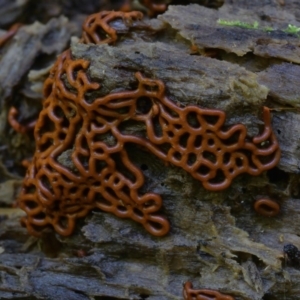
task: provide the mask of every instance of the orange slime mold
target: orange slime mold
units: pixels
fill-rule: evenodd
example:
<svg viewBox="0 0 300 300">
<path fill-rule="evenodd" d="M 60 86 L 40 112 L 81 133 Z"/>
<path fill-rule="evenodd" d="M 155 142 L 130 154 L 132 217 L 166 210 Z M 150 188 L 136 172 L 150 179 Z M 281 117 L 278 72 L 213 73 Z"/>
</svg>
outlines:
<svg viewBox="0 0 300 300">
<path fill-rule="evenodd" d="M 280 207 L 278 203 L 270 199 L 262 198 L 263 199 L 256 200 L 254 204 L 254 208 L 257 213 L 264 216 L 269 217 L 273 217 L 279 214 L 280 210 Z"/>
<path fill-rule="evenodd" d="M 20 206 L 28 215 L 21 220 L 31 234 L 38 236 L 45 227 L 51 226 L 61 235 L 70 235 L 74 230 L 76 220 L 87 215 L 90 210 L 97 208 L 123 218 L 129 218 L 143 225 L 148 232 L 156 236 L 163 236 L 169 232 L 169 223 L 164 217 L 157 214 L 163 204 L 160 195 L 152 193 L 141 195 L 139 191 L 145 182 L 142 171 L 129 160 L 125 144 L 132 143 L 143 147 L 164 161 L 184 169 L 201 182 L 206 189 L 213 191 L 225 190 L 235 177 L 243 173 L 257 175 L 275 166 L 279 160 L 280 154 L 278 143 L 271 129 L 269 109 L 264 108 L 265 127 L 262 133 L 251 140 L 244 125 L 238 124 L 226 129 L 224 125 L 225 121 L 225 113 L 219 110 L 205 109 L 192 105 L 181 108 L 167 98 L 165 94 L 165 84 L 161 81 L 143 77 L 139 71 L 135 75 L 138 85 L 135 90 L 112 93 L 100 98 L 91 99 L 91 92 L 99 89 L 101 85 L 90 81 L 87 72 L 90 63 L 83 59 L 73 60 L 69 49 L 59 57 L 44 85 L 45 103 L 35 128 L 36 151 L 32 163 L 28 169 L 19 202 Z M 146 133 L 144 137 L 122 133 L 122 127 L 129 119 L 145 125 Z M 109 38 L 106 42 L 111 42 L 116 38 Z"/>
<path fill-rule="evenodd" d="M 183 293 L 184 299 L 185 300 L 234 300 L 234 298 L 228 295 L 222 294 L 219 292 L 213 290 L 203 289 L 197 290 L 193 289 L 192 283 L 188 282 L 184 285 Z"/>
<path fill-rule="evenodd" d="M 141 4 L 145 6 L 145 7 L 149 9 L 149 16 L 154 16 L 161 13 L 165 12 L 167 9 L 167 4 L 158 4 L 154 2 L 156 1 L 150 0 L 139 0 Z"/>
<path fill-rule="evenodd" d="M 36 122 L 36 120 L 33 121 L 25 125 L 21 124 L 17 119 L 18 114 L 19 114 L 18 110 L 14 107 L 12 106 L 9 111 L 8 114 L 8 122 L 12 128 L 16 131 L 20 133 L 25 133 L 29 131 L 34 129 Z"/>
<path fill-rule="evenodd" d="M 0 39 L 0 47 L 4 45 L 8 40 L 16 34 L 18 30 L 22 25 L 21 23 L 17 23 L 13 25 L 9 28 L 9 29 Z"/>
<path fill-rule="evenodd" d="M 139 1 L 147 10 L 148 15 L 151 17 L 155 16 L 166 11 L 168 5 L 166 4 L 160 3 L 162 4 L 154 3 L 158 1 L 152 0 L 139 0 Z M 128 12 L 132 10 L 132 4 L 133 0 L 124 0 L 120 9 L 120 11 L 124 12 Z"/>
<path fill-rule="evenodd" d="M 137 20 L 142 19 L 143 15 L 141 12 L 136 11 L 130 12 L 112 11 L 105 11 L 90 15 L 85 21 L 83 25 L 83 32 L 81 41 L 84 43 L 90 43 L 101 44 L 108 43 L 106 44 L 114 43 L 117 39 L 117 33 L 115 29 L 109 26 L 109 22 L 120 18 L 130 27 L 132 20 Z"/>
</svg>

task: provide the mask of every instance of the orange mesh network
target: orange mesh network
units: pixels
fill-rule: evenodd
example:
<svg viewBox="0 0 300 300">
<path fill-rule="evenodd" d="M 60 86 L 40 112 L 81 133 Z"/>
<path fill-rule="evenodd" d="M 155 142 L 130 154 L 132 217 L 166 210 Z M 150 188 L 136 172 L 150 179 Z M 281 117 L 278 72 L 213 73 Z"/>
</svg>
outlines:
<svg viewBox="0 0 300 300">
<path fill-rule="evenodd" d="M 194 105 L 179 107 L 165 95 L 165 84 L 161 81 L 144 77 L 141 72 L 136 72 L 137 89 L 108 94 L 103 97 L 91 99 L 92 92 L 101 88 L 100 84 L 90 81 L 88 74 L 89 62 L 83 59 L 74 60 L 69 49 L 58 58 L 44 86 L 45 102 L 35 128 L 36 151 L 32 162 L 28 169 L 19 202 L 20 206 L 27 214 L 22 221 L 32 235 L 39 235 L 44 227 L 52 226 L 59 234 L 67 236 L 73 232 L 76 220 L 87 215 L 91 209 L 98 208 L 122 218 L 129 218 L 143 225 L 146 230 L 153 235 L 162 236 L 168 233 L 170 225 L 166 218 L 158 214 L 163 202 L 159 195 L 152 193 L 141 194 L 140 190 L 144 183 L 143 173 L 130 159 L 126 150 L 126 144 L 131 143 L 138 145 L 165 161 L 185 170 L 202 183 L 205 188 L 212 191 L 218 191 L 227 188 L 235 177 L 242 173 L 256 175 L 275 166 L 279 160 L 280 154 L 278 143 L 271 129 L 269 109 L 264 108 L 265 127 L 262 133 L 251 140 L 244 125 L 238 124 L 228 128 L 224 127 L 225 113 L 219 110 L 203 109 Z M 144 137 L 124 133 L 123 126 L 129 119 L 145 125 L 146 133 Z"/>
<path fill-rule="evenodd" d="M 213 290 L 203 289 L 195 290 L 190 282 L 186 282 L 184 286 L 183 292 L 184 300 L 234 300 L 234 298 L 228 295 L 223 294 L 219 292 Z"/>
<path fill-rule="evenodd" d="M 126 25 L 131 26 L 133 20 L 138 20 L 142 19 L 143 15 L 141 12 L 135 11 L 130 12 L 112 11 L 102 11 L 102 12 L 90 15 L 85 21 L 83 25 L 83 32 L 81 41 L 84 43 L 89 43 L 102 44 L 106 43 L 109 44 L 114 43 L 117 39 L 117 32 L 114 28 L 109 25 L 110 22 L 115 20 L 121 18 Z"/>
<path fill-rule="evenodd" d="M 155 214 L 162 206 L 161 196 L 151 193 L 140 195 L 138 191 L 142 186 L 144 182 L 143 174 L 129 159 L 124 146 L 126 142 L 134 141 L 136 137 L 123 135 L 117 126 L 125 120 L 136 115 L 136 100 L 143 94 L 143 90 L 130 91 L 116 94 L 111 94 L 103 98 L 96 99 L 92 104 L 85 99 L 88 92 L 99 88 L 99 84 L 90 82 L 86 73 L 89 63 L 83 60 L 72 61 L 70 51 L 66 51 L 57 61 L 48 79 L 45 83 L 45 93 L 46 99 L 35 129 L 36 150 L 33 161 L 28 170 L 20 199 L 20 207 L 26 211 L 27 215 L 23 220 L 30 233 L 37 235 L 40 228 L 51 224 L 60 235 L 70 235 L 73 231 L 76 219 L 84 216 L 95 207 L 105 211 L 113 213 L 119 217 L 130 218 L 140 223 L 153 235 L 165 235 L 169 230 L 169 224 L 166 219 Z M 133 179 L 129 178 L 117 169 L 116 154 L 124 169 L 132 174 Z M 69 159 L 69 166 L 60 162 L 62 153 L 71 153 Z M 103 134 L 110 134 L 114 139 L 113 143 L 107 144 L 103 141 Z M 138 143 L 143 145 L 143 139 L 137 139 Z M 137 115 L 136 119 L 146 117 Z"/>
</svg>

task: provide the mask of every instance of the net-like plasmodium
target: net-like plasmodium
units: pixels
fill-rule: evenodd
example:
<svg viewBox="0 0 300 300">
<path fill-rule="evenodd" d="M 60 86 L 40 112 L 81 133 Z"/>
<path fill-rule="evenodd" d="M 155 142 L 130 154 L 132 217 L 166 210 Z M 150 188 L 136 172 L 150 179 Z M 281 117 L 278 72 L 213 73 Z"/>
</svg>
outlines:
<svg viewBox="0 0 300 300">
<path fill-rule="evenodd" d="M 87 92 L 99 88 L 98 84 L 89 82 L 86 72 L 89 63 L 83 60 L 73 61 L 68 50 L 58 60 L 45 84 L 45 93 L 46 99 L 35 129 L 35 138 L 37 146 L 33 161 L 28 170 L 20 199 L 20 207 L 26 211 L 27 215 L 23 220 L 30 233 L 38 236 L 39 230 L 51 224 L 60 235 L 68 235 L 72 233 L 77 219 L 84 216 L 93 208 L 98 208 L 124 218 L 130 218 L 142 224 L 151 233 L 155 235 L 165 235 L 169 230 L 169 224 L 166 219 L 155 214 L 162 206 L 161 196 L 151 193 L 140 195 L 138 191 L 144 182 L 143 174 L 129 159 L 124 146 L 128 139 L 136 138 L 129 136 L 123 136 L 117 128 L 120 123 L 135 113 L 136 93 L 143 94 L 142 90 L 109 95 L 90 103 L 84 99 Z M 113 155 L 117 155 L 125 170 L 131 173 L 133 178 L 128 178 L 119 171 Z M 101 141 L 101 136 L 106 133 L 110 133 L 115 139 L 115 143 L 109 145 Z M 70 158 L 71 163 L 67 166 L 59 162 L 62 153 L 70 153 Z M 119 112 L 122 107 L 130 109 L 127 113 Z M 143 144 L 142 138 L 139 143 Z"/>
<path fill-rule="evenodd" d="M 193 288 L 192 284 L 190 282 L 186 282 L 184 286 L 183 292 L 184 300 L 209 300 L 207 299 L 214 300 L 234 300 L 234 298 L 228 295 L 223 294 L 217 291 L 205 289 L 197 289 L 199 290 L 193 289 Z"/>
<path fill-rule="evenodd" d="M 19 202 L 20 206 L 28 214 L 22 221 L 31 234 L 37 235 L 46 227 L 52 226 L 60 235 L 69 235 L 73 232 L 76 220 L 87 215 L 91 209 L 98 208 L 122 218 L 130 218 L 144 226 L 147 231 L 156 236 L 165 235 L 169 230 L 169 222 L 162 216 L 157 214 L 162 206 L 161 196 L 153 193 L 141 194 L 140 189 L 144 183 L 143 172 L 129 159 L 126 149 L 126 144 L 132 143 L 142 147 L 166 162 L 182 168 L 202 183 L 205 188 L 212 191 L 219 191 L 227 188 L 235 177 L 243 173 L 258 175 L 276 165 L 280 156 L 279 146 L 270 124 L 270 111 L 264 107 L 263 116 L 265 124 L 262 134 L 252 139 L 248 137 L 245 125 L 238 124 L 228 128 L 224 127 L 225 113 L 219 110 L 204 109 L 194 105 L 180 107 L 165 96 L 165 84 L 161 81 L 143 77 L 142 73 L 136 72 L 137 89 L 109 94 L 101 98 L 91 99 L 91 92 L 101 88 L 99 84 L 90 81 L 88 75 L 89 62 L 83 59 L 73 60 L 69 50 L 59 57 L 44 85 L 45 101 L 35 129 L 36 151 L 32 162 L 27 172 Z M 140 123 L 147 129 L 144 137 L 124 133 L 122 127 L 129 120 Z M 110 38 L 107 43 L 113 43 Z"/>
<path fill-rule="evenodd" d="M 81 42 L 85 43 L 104 44 L 110 44 L 115 42 L 118 37 L 116 29 L 112 28 L 109 23 L 117 19 L 122 19 L 125 24 L 129 27 L 131 27 L 133 21 L 142 19 L 143 15 L 141 12 L 135 11 L 130 12 L 112 11 L 101 11 L 103 12 L 93 14 L 88 17 L 85 21 L 83 25 L 83 30 Z"/>
</svg>

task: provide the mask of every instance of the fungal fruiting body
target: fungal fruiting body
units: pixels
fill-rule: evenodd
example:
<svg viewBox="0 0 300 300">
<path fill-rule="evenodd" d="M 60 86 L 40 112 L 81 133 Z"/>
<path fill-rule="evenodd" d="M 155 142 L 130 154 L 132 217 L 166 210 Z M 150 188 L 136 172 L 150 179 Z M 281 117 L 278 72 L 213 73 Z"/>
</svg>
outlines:
<svg viewBox="0 0 300 300">
<path fill-rule="evenodd" d="M 144 183 L 143 172 L 129 159 L 126 149 L 128 143 L 139 145 L 164 161 L 184 169 L 201 182 L 204 188 L 213 191 L 225 190 L 235 177 L 243 173 L 258 175 L 276 165 L 280 156 L 279 146 L 270 124 L 270 111 L 265 107 L 263 114 L 265 125 L 263 132 L 251 140 L 247 135 L 246 127 L 241 123 L 225 129 L 225 113 L 219 110 L 203 109 L 194 105 L 179 107 L 165 95 L 165 84 L 161 81 L 144 77 L 140 71 L 136 73 L 137 88 L 107 95 L 96 99 L 91 99 L 92 92 L 101 89 L 100 84 L 90 81 L 88 74 L 89 62 L 83 59 L 74 60 L 69 49 L 57 59 L 44 86 L 45 102 L 35 128 L 36 151 L 32 162 L 27 171 L 18 205 L 28 214 L 22 221 L 32 235 L 39 235 L 43 228 L 51 226 L 60 234 L 67 236 L 73 232 L 76 220 L 87 215 L 90 210 L 97 208 L 123 218 L 129 218 L 143 225 L 146 230 L 153 235 L 162 236 L 169 232 L 169 223 L 165 217 L 157 214 L 162 206 L 162 200 L 159 195 L 152 193 L 141 194 L 140 189 Z M 139 122 L 147 129 L 144 137 L 124 133 L 120 128 L 128 120 Z"/>
<path fill-rule="evenodd" d="M 185 282 L 183 290 L 183 294 L 184 300 L 209 300 L 207 299 L 216 300 L 234 300 L 234 298 L 228 295 L 223 294 L 217 291 L 206 289 L 197 289 L 199 290 L 193 289 L 192 282 Z"/>
</svg>

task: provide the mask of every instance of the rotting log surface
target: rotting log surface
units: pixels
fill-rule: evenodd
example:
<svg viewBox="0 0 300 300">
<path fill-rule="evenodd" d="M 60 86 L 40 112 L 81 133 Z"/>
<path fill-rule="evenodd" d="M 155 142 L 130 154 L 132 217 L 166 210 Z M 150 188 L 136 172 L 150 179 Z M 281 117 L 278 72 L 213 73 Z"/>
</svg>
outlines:
<svg viewBox="0 0 300 300">
<path fill-rule="evenodd" d="M 74 40 L 71 47 L 73 58 L 90 60 L 89 76 L 102 85 L 99 96 L 135 88 L 134 72 L 141 71 L 149 78 L 159 79 L 165 83 L 168 98 L 183 105 L 195 104 L 201 107 L 221 109 L 227 113 L 227 126 L 242 122 L 247 128 L 250 136 L 256 136 L 262 127 L 261 116 L 262 106 L 266 105 L 273 109 L 273 126 L 282 150 L 282 157 L 278 167 L 257 177 L 246 175 L 239 176 L 228 189 L 222 192 L 213 192 L 205 190 L 200 183 L 184 171 L 171 165 L 167 166 L 153 155 L 133 145 L 128 146 L 127 150 L 132 161 L 143 170 L 146 180 L 142 193 L 153 192 L 162 196 L 164 208 L 163 212 L 171 223 L 170 233 L 165 237 L 152 237 L 137 223 L 95 210 L 86 218 L 77 223 L 75 234 L 67 238 L 63 238 L 50 232 L 39 240 L 28 236 L 26 230 L 19 225 L 20 212 L 0 219 L 0 291 L 1 299 L 142 299 L 155 300 L 182 299 L 183 282 L 191 281 L 195 289 L 213 289 L 232 296 L 237 300 L 300 299 L 299 290 L 300 270 L 297 264 L 290 265 L 282 259 L 283 244 L 291 243 L 300 248 L 299 228 L 300 222 L 298 214 L 300 210 L 299 193 L 299 104 L 297 79 L 299 58 L 297 51 L 299 39 L 296 35 L 284 32 L 288 24 L 300 26 L 296 16 L 300 8 L 288 0 L 284 6 L 275 1 L 259 1 L 263 9 L 253 1 L 253 8 L 244 1 L 228 1 L 218 11 L 195 5 L 183 7 L 170 6 L 168 12 L 154 20 L 136 24 L 133 31 L 124 33 L 124 26 L 121 21 L 112 24 L 125 36 L 114 45 L 84 45 Z M 254 201 L 261 198 L 275 199 L 281 206 L 280 214 L 272 219 L 257 215 L 253 208 Z M 5 167 L 5 161 L 2 157 L 4 163 L 0 167 L 4 179 L 0 187 L 1 198 L 12 197 L 15 186 L 20 183 Z M 257 20 L 262 26 L 270 26 L 277 29 L 271 32 L 218 25 L 217 19 L 236 20 L 252 23 Z M 128 123 L 124 131 L 137 134 L 144 129 Z M 197 51 L 191 55 L 191 49 L 196 47 Z"/>
</svg>

